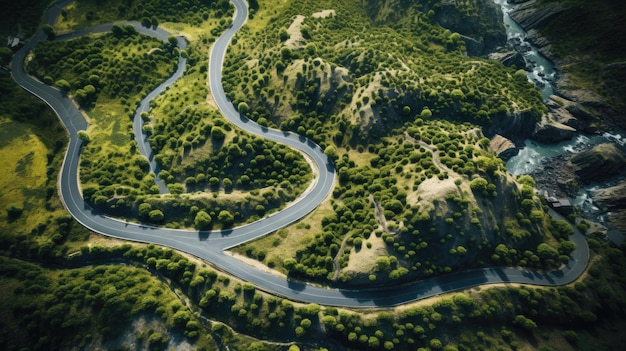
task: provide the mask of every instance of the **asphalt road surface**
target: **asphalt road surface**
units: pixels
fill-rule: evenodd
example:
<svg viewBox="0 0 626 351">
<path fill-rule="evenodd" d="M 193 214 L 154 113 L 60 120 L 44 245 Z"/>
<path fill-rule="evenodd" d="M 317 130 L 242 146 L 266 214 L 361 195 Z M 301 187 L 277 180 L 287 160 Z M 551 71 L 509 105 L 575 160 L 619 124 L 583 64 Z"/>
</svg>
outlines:
<svg viewBox="0 0 626 351">
<path fill-rule="evenodd" d="M 226 97 L 221 83 L 223 61 L 227 47 L 236 31 L 244 24 L 248 16 L 248 10 L 243 0 L 231 0 L 236 9 L 232 26 L 215 42 L 210 55 L 209 77 L 211 91 L 220 110 L 231 123 L 251 133 L 285 144 L 306 154 L 316 169 L 318 175 L 302 197 L 283 210 L 258 221 L 228 230 L 208 231 L 177 230 L 129 223 L 105 216 L 89 207 L 83 200 L 78 183 L 78 171 L 81 143 L 77 136 L 78 130 L 86 130 L 88 125 L 80 111 L 72 101 L 57 90 L 40 82 L 26 74 L 23 66 L 25 57 L 38 42 L 47 38 L 40 29 L 19 52 L 15 54 L 11 67 L 13 77 L 18 84 L 47 103 L 56 113 L 68 131 L 70 140 L 59 179 L 59 187 L 62 200 L 70 214 L 80 223 L 91 230 L 107 236 L 139 242 L 150 243 L 166 246 L 194 255 L 211 263 L 220 269 L 251 283 L 265 291 L 298 301 L 337 306 L 352 307 L 393 306 L 445 293 L 485 284 L 504 283 L 518 283 L 550 286 L 570 283 L 583 273 L 589 258 L 589 250 L 584 236 L 576 229 L 571 239 L 577 246 L 567 265 L 553 272 L 542 272 L 500 267 L 468 270 L 396 286 L 387 286 L 374 289 L 347 290 L 321 288 L 262 271 L 225 254 L 224 250 L 273 232 L 300 219 L 312 211 L 328 197 L 334 185 L 335 171 L 331 162 L 317 145 L 303 136 L 262 127 L 240 114 Z M 149 100 L 183 74 L 185 62 L 181 60 L 175 74 L 143 101 L 135 116 L 137 121 L 141 112 L 147 109 Z M 44 23 L 54 24 L 61 9 L 71 1 L 63 0 L 50 7 L 44 17 Z M 160 29 L 154 30 L 145 28 L 135 22 L 119 22 L 132 25 L 143 33 L 165 41 L 170 34 Z M 152 160 L 149 145 L 142 134 L 137 131 L 141 129 L 141 121 L 135 123 L 134 128 L 142 153 Z M 63 40 L 93 32 L 110 30 L 112 23 L 58 37 Z M 179 40 L 179 45 L 185 45 L 183 40 Z M 162 183 L 162 192 L 167 192 Z M 561 218 L 556 212 L 551 215 Z"/>
</svg>

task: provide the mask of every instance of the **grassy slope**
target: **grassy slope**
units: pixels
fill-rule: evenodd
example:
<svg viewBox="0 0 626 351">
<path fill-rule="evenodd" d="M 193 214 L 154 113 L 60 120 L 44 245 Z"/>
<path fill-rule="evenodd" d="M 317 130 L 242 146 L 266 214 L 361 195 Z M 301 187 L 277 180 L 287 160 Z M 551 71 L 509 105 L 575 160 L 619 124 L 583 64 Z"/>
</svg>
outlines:
<svg viewBox="0 0 626 351">
<path fill-rule="evenodd" d="M 146 117 L 147 129 L 154 132 L 150 140 L 155 149 L 156 159 L 163 170 L 161 175 L 171 187 L 173 195 L 164 199 L 151 195 L 157 191 L 132 138 L 130 117 L 139 98 L 163 77 L 168 75 L 171 67 L 166 61 L 172 59 L 169 48 L 151 39 L 139 39 L 135 36 L 101 36 L 97 45 L 85 37 L 65 43 L 43 43 L 30 67 L 42 80 L 54 82 L 64 78 L 71 84 L 70 94 L 79 98 L 84 86 L 92 83 L 92 76 L 98 76 L 95 92 L 84 105 L 92 124 L 89 131 L 92 141 L 85 149 L 81 163 L 81 178 L 87 199 L 111 213 L 134 219 L 138 203 L 145 202 L 165 212 L 166 224 L 173 227 L 194 227 L 194 215 L 201 209 L 211 214 L 214 229 L 227 224 L 218 220 L 220 210 L 226 210 L 233 214 L 235 223 L 248 222 L 277 209 L 297 197 L 310 182 L 310 168 L 301 155 L 274 143 L 251 141 L 249 135 L 234 130 L 219 116 L 215 107 L 205 102 L 208 92 L 206 86 L 206 57 L 211 43 L 228 22 L 222 17 L 233 12 L 226 1 L 218 1 L 201 4 L 199 10 L 191 10 L 184 4 L 176 15 L 169 12 L 167 3 L 155 2 L 142 6 L 119 1 L 105 6 L 95 0 L 72 4 L 62 12 L 57 27 L 58 33 L 103 22 L 130 18 L 160 24 L 187 38 L 189 44 L 185 54 L 189 59 L 185 75 L 176 85 L 153 101 L 151 111 Z M 214 124 L 226 134 L 224 139 L 217 141 L 209 135 Z M 227 156 L 236 140 L 241 146 L 241 156 Z M 263 158 L 269 160 L 266 165 L 251 166 Z M 207 183 L 215 177 L 220 182 L 216 185 Z M 190 196 L 175 196 L 185 192 L 194 193 Z M 244 146 L 245 141 L 254 146 L 254 150 Z M 249 184 L 242 180 L 243 174 L 251 180 Z M 240 200 L 243 195 L 248 199 L 246 205 Z M 233 186 L 227 186 L 224 180 L 232 181 Z"/>
<path fill-rule="evenodd" d="M 301 238 L 300 248 L 293 247 L 293 238 L 285 240 L 283 231 L 236 250 L 296 275 L 323 281 L 385 282 L 389 278 L 423 277 L 466 266 L 500 263 L 491 253 L 501 243 L 517 249 L 512 262 L 527 264 L 542 236 L 549 241 L 553 240 L 540 221 L 530 222 L 527 215 L 534 209 L 539 210 L 537 199 L 530 199 L 531 208 L 522 209 L 517 186 L 501 172 L 502 166 L 479 142 L 482 136 L 480 127 L 505 122 L 508 115 L 525 109 L 537 115 L 544 111 L 536 91 L 518 74 L 494 62 L 462 55 L 462 44 L 457 36 L 441 27 L 416 7 L 407 7 L 405 16 L 396 16 L 393 21 L 373 21 L 362 8 L 350 1 L 286 3 L 278 7 L 263 5 L 240 35 L 227 58 L 224 86 L 236 103 L 245 100 L 252 108 L 251 118 L 307 135 L 336 154 L 339 183 L 330 202 L 333 212 L 322 217 L 322 225 L 297 225 L 286 229 L 290 236 Z M 361 272 L 350 262 L 382 247 L 367 241 L 373 234 L 384 239 L 381 254 L 391 256 L 391 270 L 376 271 L 373 264 L 363 266 Z M 488 179 L 496 198 L 476 196 L 470 188 L 469 181 L 478 176 Z M 375 214 L 369 194 L 383 209 L 385 219 Z M 296 263 L 284 261 L 287 255 L 295 258 Z M 476 124 L 462 124 L 466 119 Z"/>
</svg>

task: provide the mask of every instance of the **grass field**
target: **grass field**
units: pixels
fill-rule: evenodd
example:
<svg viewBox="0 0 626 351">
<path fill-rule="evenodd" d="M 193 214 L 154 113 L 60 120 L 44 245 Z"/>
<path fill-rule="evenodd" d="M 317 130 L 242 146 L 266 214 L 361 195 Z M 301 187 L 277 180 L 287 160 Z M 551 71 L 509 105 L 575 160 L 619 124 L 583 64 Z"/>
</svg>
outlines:
<svg viewBox="0 0 626 351">
<path fill-rule="evenodd" d="M 0 215 L 0 227 L 11 228 L 19 228 L 25 232 L 29 232 L 39 224 L 45 222 L 48 215 L 40 210 L 46 203 L 47 163 L 46 157 L 48 150 L 42 141 L 30 132 L 31 126 L 26 124 L 5 119 L 0 120 L 0 141 L 0 152 L 3 156 L 3 165 L 0 169 L 0 202 L 3 206 Z M 8 220 L 5 208 L 11 204 L 15 204 L 23 207 L 24 211 L 21 217 L 14 220 Z"/>
</svg>

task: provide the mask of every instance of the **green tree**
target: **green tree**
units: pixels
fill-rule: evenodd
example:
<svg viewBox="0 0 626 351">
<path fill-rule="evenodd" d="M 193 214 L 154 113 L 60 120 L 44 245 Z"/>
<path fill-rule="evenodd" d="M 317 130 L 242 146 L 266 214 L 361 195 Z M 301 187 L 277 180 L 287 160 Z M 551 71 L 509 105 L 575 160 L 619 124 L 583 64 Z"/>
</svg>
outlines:
<svg viewBox="0 0 626 351">
<path fill-rule="evenodd" d="M 226 134 L 222 128 L 218 127 L 213 127 L 211 130 L 211 136 L 214 141 L 221 141 L 225 139 Z"/>
<path fill-rule="evenodd" d="M 152 210 L 152 208 L 151 204 L 147 203 L 141 203 L 138 208 L 139 215 L 144 218 L 148 218 L 151 210 Z"/>
<path fill-rule="evenodd" d="M 196 228 L 200 230 L 204 230 L 210 227 L 212 220 L 211 216 L 205 211 L 201 210 L 197 212 L 197 213 L 194 220 L 195 226 Z"/>
<path fill-rule="evenodd" d="M 49 40 L 51 40 L 55 38 L 56 34 L 54 28 L 49 24 L 44 24 L 42 27 L 42 31 L 46 34 Z"/>
<path fill-rule="evenodd" d="M 81 130 L 77 132 L 77 134 L 78 138 L 84 143 L 82 144 L 86 144 L 90 142 L 90 137 L 89 135 L 86 131 L 82 130 Z"/>
<path fill-rule="evenodd" d="M 149 221 L 157 223 L 163 221 L 164 217 L 163 211 L 156 209 L 149 211 Z"/>
<path fill-rule="evenodd" d="M 225 192 L 229 192 L 233 190 L 233 183 L 231 179 L 229 178 L 224 178 L 222 181 L 222 182 L 224 189 Z"/>
<path fill-rule="evenodd" d="M 332 160 L 335 161 L 337 161 L 338 157 L 337 151 L 335 147 L 331 145 L 328 145 L 324 150 L 324 154 Z"/>
<path fill-rule="evenodd" d="M 388 256 L 381 256 L 376 259 L 376 271 L 385 271 L 389 269 L 391 264 Z"/>
<path fill-rule="evenodd" d="M 402 110 L 402 114 L 406 116 L 410 115 L 411 111 L 411 110 L 410 106 L 406 105 L 405 105 Z"/>
<path fill-rule="evenodd" d="M 219 212 L 218 216 L 218 220 L 226 227 L 232 226 L 234 222 L 234 216 L 227 210 L 223 210 Z"/>
<path fill-rule="evenodd" d="M 237 109 L 241 114 L 245 114 L 248 113 L 249 109 L 249 107 L 247 103 L 245 102 L 241 102 L 237 105 Z"/>
<path fill-rule="evenodd" d="M 64 94 L 66 94 L 70 91 L 71 87 L 71 85 L 66 80 L 62 79 L 59 80 L 53 85 L 57 88 Z"/>
<path fill-rule="evenodd" d="M 368 346 L 371 348 L 377 348 L 380 346 L 380 342 L 378 338 L 375 336 L 370 336 L 368 339 Z"/>
<path fill-rule="evenodd" d="M 13 204 L 9 204 L 6 208 L 7 216 L 12 219 L 14 219 L 20 217 L 23 212 L 23 207 L 21 204 L 11 203 Z"/>
<path fill-rule="evenodd" d="M 169 36 L 168 39 L 168 41 L 171 46 L 172 47 L 176 47 L 178 44 L 178 38 L 174 36 Z"/>
<path fill-rule="evenodd" d="M 530 331 L 532 331 L 537 328 L 537 324 L 532 320 L 522 315 L 517 315 L 514 319 L 513 323 L 521 327 Z"/>
<path fill-rule="evenodd" d="M 576 244 L 573 242 L 568 240 L 560 243 L 558 248 L 558 252 L 562 255 L 564 255 L 569 256 L 576 248 Z"/>
</svg>

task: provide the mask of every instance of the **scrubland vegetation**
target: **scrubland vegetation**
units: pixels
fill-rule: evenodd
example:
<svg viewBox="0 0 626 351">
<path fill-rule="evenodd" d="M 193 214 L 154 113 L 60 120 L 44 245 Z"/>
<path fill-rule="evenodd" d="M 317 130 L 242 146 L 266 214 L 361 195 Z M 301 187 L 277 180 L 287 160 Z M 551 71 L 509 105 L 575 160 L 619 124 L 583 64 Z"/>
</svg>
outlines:
<svg viewBox="0 0 626 351">
<path fill-rule="evenodd" d="M 511 120 L 523 111 L 539 118 L 545 109 L 537 92 L 524 75 L 494 62 L 464 54 L 466 44 L 459 35 L 441 27 L 435 16 L 419 4 L 406 6 L 404 15 L 369 17 L 376 13 L 369 4 L 363 8 L 350 1 L 320 3 L 307 1 L 278 7 L 261 7 L 237 37 L 227 57 L 224 79 L 225 90 L 236 105 L 244 106 L 248 115 L 261 124 L 303 134 L 319 143 L 336 163 L 339 181 L 330 200 L 333 213 L 322 217 L 320 225 L 293 226 L 236 250 L 293 276 L 333 284 L 383 284 L 389 280 L 401 281 L 447 273 L 459 268 L 501 264 L 553 269 L 568 259 L 568 249 L 558 252 L 560 241 L 569 238 L 555 230 L 534 192 L 532 178 L 518 183 L 507 174 L 503 163 L 488 150 L 489 141 L 482 131 Z M 297 235 L 303 237 L 299 246 L 281 245 L 284 237 Z"/>
<path fill-rule="evenodd" d="M 54 345 L 61 347 L 118 344 L 127 327 L 142 318 L 155 318 L 161 322 L 132 335 L 131 341 L 154 349 L 164 349 L 173 342 L 188 342 L 200 349 L 216 349 L 216 340 L 228 340 L 232 350 L 256 350 L 287 349 L 290 341 L 304 346 L 315 340 L 319 346 L 333 346 L 330 342 L 319 341 L 330 338 L 348 347 L 373 350 L 388 349 L 408 350 L 424 348 L 458 350 L 537 347 L 547 350 L 583 347 L 597 341 L 587 330 L 611 328 L 604 326 L 619 316 L 626 303 L 625 283 L 619 269 L 625 263 L 623 251 L 606 246 L 601 236 L 591 235 L 589 241 L 594 253 L 589 273 L 576 284 L 555 288 L 515 287 L 487 288 L 445 295 L 430 302 L 380 310 L 354 311 L 288 301 L 259 291 L 252 285 L 233 279 L 170 250 L 148 245 L 85 246 L 63 262 L 61 270 L 50 270 L 11 258 L 3 258 L 0 267 L 6 299 L 3 307 L 16 323 L 3 328 L 2 343 L 8 345 L 29 345 L 33 350 Z M 287 344 L 242 343 L 231 327 L 238 332 L 267 340 L 276 340 Z M 116 265 L 98 265 L 99 262 L 116 262 Z M 5 254 L 14 255 L 20 252 L 4 250 Z M 39 335 L 27 340 L 24 335 Z M 131 347 L 127 342 L 118 347 Z"/>
<path fill-rule="evenodd" d="M 347 1 L 260 3 L 227 59 L 230 63 L 224 84 L 240 108 L 261 124 L 294 131 L 317 140 L 335 162 L 339 181 L 329 201 L 297 224 L 237 250 L 295 278 L 331 284 L 391 284 L 474 266 L 496 265 L 557 268 L 573 250 L 570 224 L 548 218 L 528 176 L 512 180 L 499 159 L 489 152 L 482 128 L 527 110 L 539 117 L 543 110 L 539 97 L 518 73 L 482 59 L 463 56 L 464 42 L 438 25 L 431 15 L 409 7 L 401 18 L 368 18 L 366 9 Z M 0 346 L 5 350 L 99 348 L 161 350 L 175 348 L 250 350 L 289 350 L 345 347 L 370 350 L 588 349 L 608 340 L 597 335 L 616 334 L 626 304 L 623 249 L 610 248 L 601 233 L 588 234 L 592 255 L 589 271 L 574 284 L 555 288 L 514 286 L 474 289 L 392 309 L 350 310 L 301 304 L 273 296 L 174 251 L 150 245 L 125 245 L 90 234 L 64 211 L 55 189 L 67 136 L 54 115 L 40 101 L 15 86 L 8 74 L 0 71 L 0 151 L 8 165 L 1 177 L 0 256 Z M 151 25 L 178 21 L 211 28 L 182 54 L 188 57 L 187 75 L 155 100 L 144 120 L 171 196 L 158 196 L 144 158 L 136 152 L 129 124 L 138 99 L 169 73 L 177 54 L 168 45 L 128 32 L 47 44 L 30 67 L 46 82 L 58 85 L 80 101 L 93 122 L 83 151 L 81 178 L 86 196 L 107 212 L 132 207 L 140 220 L 206 229 L 258 218 L 297 195 L 312 177 L 300 154 L 233 129 L 206 101 L 206 52 L 231 13 L 225 2 L 179 2 L 175 12 L 165 1 L 104 3 L 96 0 L 76 3 L 64 13 L 59 31 L 122 18 L 139 19 Z M 82 72 L 50 64 L 44 72 L 36 60 L 66 50 L 62 56 L 88 68 Z M 299 30 L 305 42 L 288 48 L 289 27 L 297 13 L 306 16 Z M 137 75 L 140 85 L 108 77 L 104 66 Z M 151 75 L 125 68 L 149 66 Z M 312 16 L 323 9 L 334 10 L 328 17 Z"/>
<path fill-rule="evenodd" d="M 215 37 L 229 22 L 222 17 L 233 14 L 228 2 L 182 4 L 180 17 L 165 16 L 166 21 L 185 21 L 186 25 L 204 26 L 206 30 L 191 40 L 186 50 L 181 52 L 169 41 L 164 43 L 138 34 L 131 25 L 115 25 L 111 34 L 101 35 L 95 38 L 85 37 L 64 42 L 49 41 L 39 45 L 29 66 L 30 70 L 43 81 L 55 85 L 69 94 L 86 110 L 92 125 L 81 137 L 88 141 L 81 156 L 81 181 L 85 199 L 101 210 L 130 219 L 175 227 L 218 228 L 254 220 L 294 199 L 311 181 L 311 168 L 299 153 L 286 147 L 234 130 L 206 100 L 208 93 L 206 85 L 207 53 Z M 143 132 L 147 134 L 160 172 L 158 176 L 166 183 L 171 196 L 162 197 L 147 159 L 139 153 L 132 128 L 132 118 L 141 98 L 172 74 L 179 54 L 188 59 L 185 75 L 173 87 L 152 101 L 150 111 L 142 113 Z M 156 2 L 143 9 L 119 3 L 118 15 L 101 13 L 102 5 L 87 2 L 72 5 L 62 13 L 59 28 L 73 28 L 77 25 L 92 25 L 106 20 L 127 19 L 122 15 L 130 10 L 129 18 L 136 18 L 138 13 L 161 14 L 167 7 Z M 158 26 L 159 20 L 143 20 L 145 26 Z"/>
</svg>

